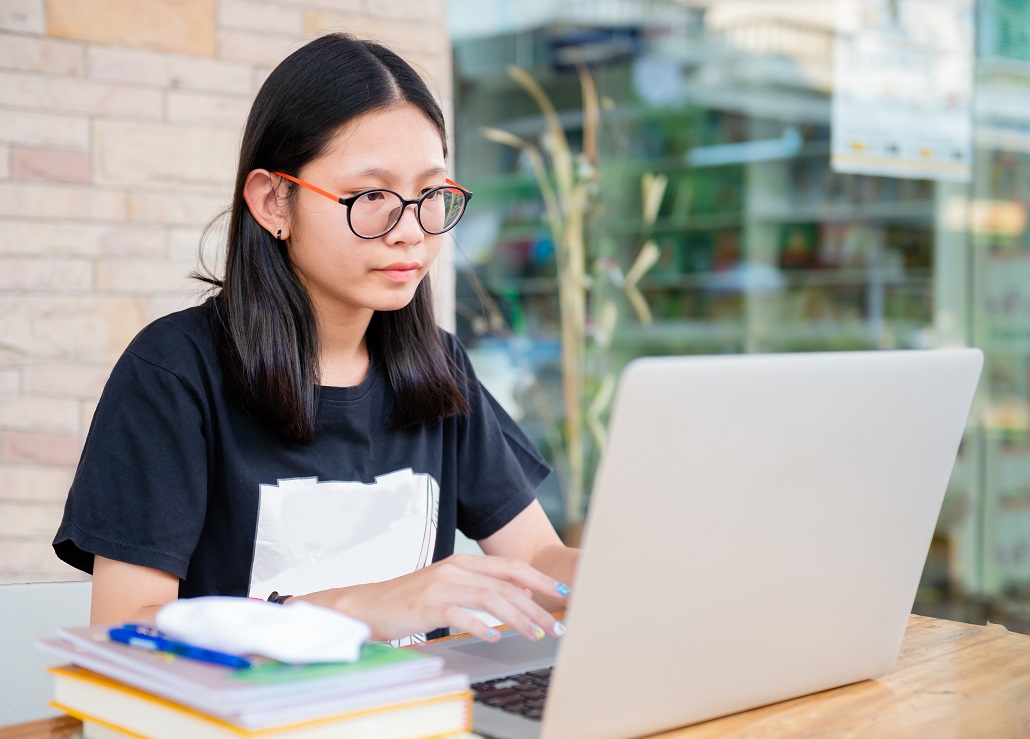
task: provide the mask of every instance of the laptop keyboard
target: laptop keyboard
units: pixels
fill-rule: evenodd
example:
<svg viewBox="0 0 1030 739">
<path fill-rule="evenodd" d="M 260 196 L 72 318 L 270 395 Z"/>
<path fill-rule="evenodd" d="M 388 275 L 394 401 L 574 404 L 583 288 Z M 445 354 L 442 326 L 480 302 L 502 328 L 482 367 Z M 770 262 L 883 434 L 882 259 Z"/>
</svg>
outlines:
<svg viewBox="0 0 1030 739">
<path fill-rule="evenodd" d="M 542 713 L 552 668 L 544 668 L 477 683 L 472 685 L 475 700 L 484 704 L 535 720 L 540 720 Z"/>
</svg>

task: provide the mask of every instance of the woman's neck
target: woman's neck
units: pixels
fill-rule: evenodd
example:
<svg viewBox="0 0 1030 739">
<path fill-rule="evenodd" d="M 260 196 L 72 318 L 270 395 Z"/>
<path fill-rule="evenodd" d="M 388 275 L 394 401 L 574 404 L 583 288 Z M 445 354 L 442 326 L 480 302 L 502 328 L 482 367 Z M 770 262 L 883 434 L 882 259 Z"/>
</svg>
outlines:
<svg viewBox="0 0 1030 739">
<path fill-rule="evenodd" d="M 372 314 L 369 310 L 368 315 L 361 318 L 349 317 L 345 319 L 338 317 L 322 315 L 317 316 L 320 344 L 320 384 L 325 386 L 348 387 L 360 384 L 367 374 L 370 361 L 365 336 Z"/>
</svg>

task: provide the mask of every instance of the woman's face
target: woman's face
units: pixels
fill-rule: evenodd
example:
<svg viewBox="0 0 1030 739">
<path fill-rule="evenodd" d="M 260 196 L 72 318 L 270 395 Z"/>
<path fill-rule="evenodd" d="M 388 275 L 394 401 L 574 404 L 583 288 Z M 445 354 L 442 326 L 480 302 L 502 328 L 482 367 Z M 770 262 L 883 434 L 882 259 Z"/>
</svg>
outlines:
<svg viewBox="0 0 1030 739">
<path fill-rule="evenodd" d="M 319 316 L 328 320 L 368 319 L 373 311 L 395 310 L 407 306 L 438 253 L 443 236 L 428 235 L 419 227 L 414 204 L 406 208 L 400 222 L 386 235 L 373 239 L 362 239 L 353 233 L 347 223 L 347 208 L 305 188 L 296 187 L 289 208 L 288 255 Z M 326 153 L 302 168 L 297 177 L 343 198 L 368 190 L 389 188 L 407 199 L 417 199 L 425 190 L 446 184 L 445 156 L 439 131 L 419 109 L 408 103 L 399 103 L 388 108 L 364 114 L 341 127 Z"/>
</svg>

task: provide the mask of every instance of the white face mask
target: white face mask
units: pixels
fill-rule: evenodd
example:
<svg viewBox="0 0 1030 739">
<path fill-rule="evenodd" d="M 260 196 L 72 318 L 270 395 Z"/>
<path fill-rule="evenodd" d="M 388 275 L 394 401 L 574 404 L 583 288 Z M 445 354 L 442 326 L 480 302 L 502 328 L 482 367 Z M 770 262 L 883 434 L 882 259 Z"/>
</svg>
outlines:
<svg viewBox="0 0 1030 739">
<path fill-rule="evenodd" d="M 354 662 L 358 660 L 362 643 L 367 640 L 371 632 L 367 624 L 333 610 L 301 601 L 293 601 L 286 606 L 253 599 L 223 596 L 207 596 L 176 600 L 160 608 L 156 617 L 157 627 L 171 638 L 204 648 L 237 655 L 257 655 L 292 664 L 319 662 Z"/>
</svg>

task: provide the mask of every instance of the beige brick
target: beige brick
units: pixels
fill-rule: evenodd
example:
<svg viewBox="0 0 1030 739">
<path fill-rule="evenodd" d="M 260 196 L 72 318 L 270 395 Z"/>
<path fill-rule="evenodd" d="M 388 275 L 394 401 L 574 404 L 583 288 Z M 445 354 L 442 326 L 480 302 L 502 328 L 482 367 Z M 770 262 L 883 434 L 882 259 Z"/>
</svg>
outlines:
<svg viewBox="0 0 1030 739">
<path fill-rule="evenodd" d="M 252 102 L 249 95 L 243 97 L 187 91 L 169 91 L 166 97 L 166 113 L 168 121 L 196 124 L 203 124 L 228 129 L 237 134 L 243 130 Z"/>
<path fill-rule="evenodd" d="M 197 261 L 200 254 L 201 240 L 205 230 L 201 228 L 170 228 L 167 235 L 167 253 L 170 259 L 182 262 Z"/>
<path fill-rule="evenodd" d="M 99 190 L 93 188 L 29 183 L 10 183 L 0 182 L 0 217 L 31 218 L 47 218 L 118 221 L 125 220 L 127 213 L 127 199 L 125 193 Z"/>
<path fill-rule="evenodd" d="M 92 0 L 47 0 L 47 30 L 51 36 L 115 45 L 212 57 L 214 50 L 215 0 Z"/>
<path fill-rule="evenodd" d="M 375 24 L 372 18 L 357 11 L 349 12 L 344 8 L 339 11 L 333 10 L 313 10 L 306 13 L 304 21 L 304 30 L 310 36 L 320 35 L 329 32 L 344 32 L 353 34 L 359 37 L 373 39 L 376 32 Z"/>
<path fill-rule="evenodd" d="M 33 572 L 44 576 L 48 573 L 56 574 L 67 567 L 56 557 L 51 544 L 53 536 L 56 531 L 56 525 L 54 529 L 47 537 L 41 537 L 36 540 L 0 540 L 0 567 L 11 573 Z"/>
<path fill-rule="evenodd" d="M 10 143 L 30 146 L 63 148 L 84 151 L 88 150 L 90 138 L 89 119 L 82 117 L 45 113 L 35 113 L 11 110 L 0 110 L 0 141 Z"/>
<path fill-rule="evenodd" d="M 86 56 L 87 74 L 91 79 L 134 84 L 164 88 L 170 85 L 169 57 L 166 53 L 145 49 L 135 49 L 116 46 L 103 46 L 92 44 L 87 47 Z"/>
<path fill-rule="evenodd" d="M 4 565 L 0 564 L 0 584 L 13 584 L 55 582 L 85 581 L 91 579 L 89 575 L 66 565 L 55 557 L 52 571 L 43 571 L 8 572 L 2 569 Z"/>
<path fill-rule="evenodd" d="M 225 248 L 227 236 L 228 216 L 219 219 L 208 229 L 171 229 L 168 238 L 168 257 L 173 260 L 194 263 L 199 269 L 202 265 L 209 270 L 220 274 L 225 260 Z"/>
<path fill-rule="evenodd" d="M 252 95 L 256 96 L 262 86 L 272 71 L 271 68 L 265 67 L 260 67 L 252 70 L 251 87 Z"/>
<path fill-rule="evenodd" d="M 80 454 L 82 444 L 77 434 L 50 433 L 12 430 L 0 431 L 0 442 L 4 463 L 31 464 L 76 465 Z"/>
<path fill-rule="evenodd" d="M 444 0 L 364 0 L 364 12 L 371 16 L 377 16 L 389 18 L 410 19 L 426 24 L 439 24 L 443 32 L 444 8 Z"/>
<path fill-rule="evenodd" d="M 22 538 L 52 538 L 60 524 L 63 512 L 63 505 L 56 503 L 30 503 L 0 503 L 0 519 L 3 523 L 0 530 L 4 533 Z"/>
<path fill-rule="evenodd" d="M 79 434 L 79 409 L 77 401 L 72 400 L 27 396 L 23 397 L 0 401 L 0 426 L 9 429 L 23 429 L 31 431 L 53 431 Z"/>
<path fill-rule="evenodd" d="M 208 287 L 193 280 L 194 286 L 180 296 L 176 297 L 158 295 L 151 298 L 148 308 L 148 320 L 153 321 L 164 316 L 198 305 L 209 296 Z"/>
<path fill-rule="evenodd" d="M 25 72 L 0 72 L 0 105 L 38 110 L 78 112 L 113 117 L 125 117 L 149 119 L 160 119 L 163 114 L 163 96 L 159 90 L 60 77 L 48 77 Z"/>
<path fill-rule="evenodd" d="M 5 220 L 0 231 L 0 254 L 33 254 L 48 253 L 56 256 L 61 255 L 124 255 L 157 256 L 165 254 L 165 228 L 124 226 L 75 222 L 40 222 L 11 220 Z"/>
<path fill-rule="evenodd" d="M 239 30 L 223 29 L 218 32 L 218 56 L 223 59 L 270 67 L 274 67 L 289 54 L 304 44 L 307 39 L 298 39 L 296 35 L 261 33 Z"/>
<path fill-rule="evenodd" d="M 116 295 L 63 296 L 9 295 L 0 293 L 0 336 L 4 337 L 0 349 L 0 363 L 22 361 L 26 355 L 38 361 L 80 360 L 90 362 L 114 362 L 146 322 L 146 305 L 143 299 Z"/>
<path fill-rule="evenodd" d="M 228 189 L 233 180 L 239 133 L 234 131 L 195 127 L 175 127 L 167 125 L 98 120 L 94 126 L 95 182 L 105 184 L 148 185 L 171 185 L 180 191 L 199 184 Z M 147 221 L 151 218 L 138 218 Z"/>
<path fill-rule="evenodd" d="M 50 258 L 0 257 L 0 290 L 11 291 L 28 290 L 69 292 L 87 290 L 92 286 L 93 278 L 92 264 L 88 261 Z"/>
<path fill-rule="evenodd" d="M 205 58 L 143 50 L 101 46 L 90 46 L 87 52 L 87 67 L 89 75 L 94 78 L 120 82 L 144 84 L 164 88 L 202 90 L 238 94 L 246 94 L 249 88 L 251 71 L 250 65 Z"/>
<path fill-rule="evenodd" d="M 0 371 L 0 400 L 12 398 L 20 395 L 21 379 L 21 372 L 16 369 L 4 369 Z"/>
<path fill-rule="evenodd" d="M 129 194 L 129 219 L 133 221 L 174 226 L 205 226 L 225 208 L 230 196 L 227 191 L 224 197 L 160 194 L 139 192 Z"/>
<path fill-rule="evenodd" d="M 252 0 L 219 0 L 217 15 L 218 24 L 222 28 L 238 29 L 262 32 L 298 34 L 302 31 L 302 13 L 298 8 L 284 7 L 278 3 L 271 3 Z"/>
<path fill-rule="evenodd" d="M 373 21 L 374 34 L 382 43 L 404 57 L 417 61 L 420 54 L 444 54 L 449 46 L 449 38 L 443 25 L 438 30 L 427 29 L 426 25 L 415 20 L 381 19 L 376 17 Z"/>
<path fill-rule="evenodd" d="M 82 183 L 90 181 L 90 158 L 87 153 L 81 152 L 41 149 L 13 148 L 10 154 L 10 175 L 13 180 L 40 180 L 54 182 Z"/>
<path fill-rule="evenodd" d="M 63 363 L 28 366 L 22 369 L 21 380 L 27 394 L 39 397 L 99 398 L 112 369 L 109 364 Z"/>
<path fill-rule="evenodd" d="M 305 32 L 311 35 L 319 35 L 326 32 L 342 31 L 379 42 L 410 60 L 416 61 L 421 53 L 444 54 L 449 46 L 449 38 L 442 23 L 437 31 L 418 20 L 404 20 L 364 15 L 314 10 L 305 14 Z"/>
<path fill-rule="evenodd" d="M 251 65 L 232 61 L 181 56 L 173 56 L 169 58 L 170 86 L 176 88 L 220 92 L 246 96 L 252 69 Z"/>
<path fill-rule="evenodd" d="M 451 97 L 453 88 L 451 67 L 449 55 L 431 54 L 421 54 L 416 58 L 408 61 L 423 79 L 438 102 L 442 101 Z"/>
<path fill-rule="evenodd" d="M 0 29 L 9 31 L 28 32 L 40 34 L 45 33 L 45 23 L 44 0 L 4 0 L 0 5 Z M 6 38 L 1 43 L 6 43 Z"/>
<path fill-rule="evenodd" d="M 75 76 L 82 76 L 85 72 L 85 48 L 82 44 L 57 40 L 4 34 L 0 38 L 0 69 L 21 70 Z"/>
<path fill-rule="evenodd" d="M 193 263 L 154 261 L 98 261 L 96 265 L 96 289 L 101 292 L 115 292 L 146 293 L 161 292 L 178 294 L 187 289 L 189 280 L 188 274 L 196 267 Z"/>
<path fill-rule="evenodd" d="M 109 229 L 101 234 L 98 242 L 100 246 L 100 253 L 111 256 L 152 256 L 162 253 L 163 249 L 162 244 L 165 240 L 165 228 L 127 226 Z"/>
<path fill-rule="evenodd" d="M 74 467 L 32 466 L 4 464 L 0 466 L 0 500 L 9 501 L 27 500 L 48 501 L 63 501 L 66 497 L 74 475 Z"/>
<path fill-rule="evenodd" d="M 363 0 L 277 0 L 280 5 L 289 5 L 302 7 L 305 9 L 321 9 L 328 10 L 340 13 L 346 13 L 361 14 L 363 11 Z"/>
<path fill-rule="evenodd" d="M 82 435 L 84 439 L 86 433 L 90 429 L 98 404 L 98 400 L 84 400 L 80 402 L 80 427 L 83 431 Z"/>
</svg>

